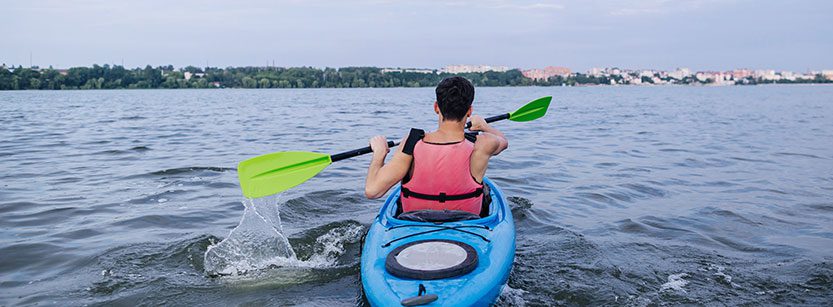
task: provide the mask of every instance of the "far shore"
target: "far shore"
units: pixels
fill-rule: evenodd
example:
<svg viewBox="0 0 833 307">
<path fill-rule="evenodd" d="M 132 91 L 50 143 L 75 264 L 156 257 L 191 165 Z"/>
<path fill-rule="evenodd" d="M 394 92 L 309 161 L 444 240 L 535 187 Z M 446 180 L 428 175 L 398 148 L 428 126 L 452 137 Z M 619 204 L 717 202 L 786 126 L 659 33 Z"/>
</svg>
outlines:
<svg viewBox="0 0 833 307">
<path fill-rule="evenodd" d="M 723 72 L 693 72 L 687 69 L 672 71 L 648 70 L 631 70 L 615 68 L 594 69 L 586 73 L 575 73 L 565 67 L 548 67 L 542 70 L 526 70 L 499 68 L 488 66 L 455 66 L 451 69 L 413 69 L 366 67 L 325 68 L 301 67 L 233 67 L 221 68 L 209 67 L 201 68 L 190 66 L 183 68 L 175 68 L 171 65 L 165 66 L 127 69 L 121 66 L 99 65 L 66 69 L 9 67 L 2 65 L 0 69 L 0 90 L 81 90 L 104 89 L 166 89 L 245 88 L 250 89 L 289 88 L 404 88 L 435 87 L 442 79 L 452 76 L 462 76 L 468 79 L 477 87 L 557 86 L 718 86 L 777 84 L 833 84 L 833 71 L 826 70 L 806 73 L 796 73 L 785 71 L 741 69 Z"/>
</svg>

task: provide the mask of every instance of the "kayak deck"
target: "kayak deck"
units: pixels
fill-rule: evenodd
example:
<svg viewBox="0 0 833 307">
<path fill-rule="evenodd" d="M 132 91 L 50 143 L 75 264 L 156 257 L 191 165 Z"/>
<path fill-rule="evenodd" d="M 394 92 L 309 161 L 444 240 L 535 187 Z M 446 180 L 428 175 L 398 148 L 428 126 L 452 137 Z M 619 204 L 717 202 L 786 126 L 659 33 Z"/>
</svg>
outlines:
<svg viewBox="0 0 833 307">
<path fill-rule="evenodd" d="M 362 248 L 361 267 L 362 285 L 367 299 L 373 306 L 398 306 L 403 299 L 418 296 L 421 284 L 426 294 L 437 294 L 437 300 L 424 306 L 473 306 L 488 305 L 494 302 L 500 293 L 508 278 L 514 258 L 515 246 L 515 231 L 511 212 L 501 191 L 488 179 L 484 177 L 484 184 L 490 185 L 492 200 L 489 216 L 480 219 L 442 223 L 418 222 L 402 220 L 393 217 L 396 211 L 396 201 L 399 197 L 400 187 L 395 188 L 382 207 L 379 214 L 369 229 Z M 476 251 L 478 259 L 477 266 L 467 274 L 443 279 L 423 280 L 397 277 L 386 271 L 385 262 L 387 255 L 397 247 L 420 240 L 449 240 L 461 242 L 469 245 Z"/>
</svg>

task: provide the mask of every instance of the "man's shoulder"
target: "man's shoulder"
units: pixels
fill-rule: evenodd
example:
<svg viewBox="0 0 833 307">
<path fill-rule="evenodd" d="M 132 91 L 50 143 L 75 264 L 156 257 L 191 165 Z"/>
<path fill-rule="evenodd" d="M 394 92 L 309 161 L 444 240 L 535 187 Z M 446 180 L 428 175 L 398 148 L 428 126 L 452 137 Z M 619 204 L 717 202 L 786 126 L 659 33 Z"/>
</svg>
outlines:
<svg viewBox="0 0 833 307">
<path fill-rule="evenodd" d="M 474 143 L 474 151 L 480 151 L 487 152 L 491 154 L 499 145 L 499 141 L 498 141 L 496 136 L 488 133 L 481 133 L 476 136 L 476 140 Z"/>
</svg>

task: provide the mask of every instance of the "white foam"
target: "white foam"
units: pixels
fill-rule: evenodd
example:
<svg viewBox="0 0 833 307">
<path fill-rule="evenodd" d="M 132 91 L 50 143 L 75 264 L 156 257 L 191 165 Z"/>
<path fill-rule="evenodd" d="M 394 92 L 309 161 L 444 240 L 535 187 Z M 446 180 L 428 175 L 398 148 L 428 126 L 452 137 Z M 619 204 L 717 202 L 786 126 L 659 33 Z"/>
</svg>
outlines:
<svg viewBox="0 0 833 307">
<path fill-rule="evenodd" d="M 660 291 L 672 290 L 686 292 L 683 288 L 689 282 L 682 278 L 688 277 L 688 273 L 680 273 L 678 274 L 672 274 L 667 277 L 668 282 L 661 285 Z"/>
<path fill-rule="evenodd" d="M 503 287 L 500 295 L 496 304 L 494 305 L 505 306 L 525 306 L 525 299 L 524 301 L 523 296 L 527 291 L 520 289 L 511 288 L 508 284 Z"/>
<path fill-rule="evenodd" d="M 349 224 L 344 226 L 334 228 L 330 230 L 316 239 L 316 249 L 311 258 L 305 261 L 300 261 L 295 265 L 310 267 L 331 267 L 337 265 L 337 259 L 346 252 L 344 247 L 346 243 L 355 243 L 359 241 L 361 237 L 363 228 L 361 225 Z"/>
<path fill-rule="evenodd" d="M 733 282 L 733 278 L 729 275 L 724 272 L 725 268 L 724 266 L 709 264 L 709 270 L 716 270 L 716 272 L 712 274 L 717 277 L 714 279 L 719 282 L 725 283 L 734 288 L 741 288 L 741 286 Z"/>
</svg>

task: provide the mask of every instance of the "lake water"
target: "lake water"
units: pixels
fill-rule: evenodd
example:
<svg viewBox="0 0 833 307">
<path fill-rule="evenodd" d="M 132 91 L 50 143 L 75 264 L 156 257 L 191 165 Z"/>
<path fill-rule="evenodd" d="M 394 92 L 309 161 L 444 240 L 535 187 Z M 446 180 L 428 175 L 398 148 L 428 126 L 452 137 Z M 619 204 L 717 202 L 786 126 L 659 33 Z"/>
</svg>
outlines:
<svg viewBox="0 0 833 307">
<path fill-rule="evenodd" d="M 363 183 L 369 156 L 338 162 L 310 181 L 272 199 L 299 265 L 278 265 L 236 276 L 208 277 L 202 259 L 208 247 L 226 237 L 241 221 L 244 207 L 235 169 L 237 162 L 268 152 L 294 150 L 334 153 L 364 146 L 372 135 L 381 134 L 398 139 L 411 127 L 434 128 L 433 88 L 412 89 L 192 90 L 66 91 L 0 92 L 0 305 L 38 304 L 57 305 L 107 304 L 194 305 L 363 305 L 358 280 L 360 238 L 383 202 L 363 198 Z M 537 305 L 790 304 L 826 305 L 833 301 L 833 86 L 760 86 L 756 87 L 695 87 L 477 88 L 475 111 L 486 116 L 508 112 L 537 97 L 553 95 L 553 105 L 545 118 L 528 123 L 502 122 L 496 124 L 510 139 L 510 148 L 492 161 L 487 175 L 503 188 L 512 205 L 518 234 L 516 262 L 500 305 Z"/>
</svg>

